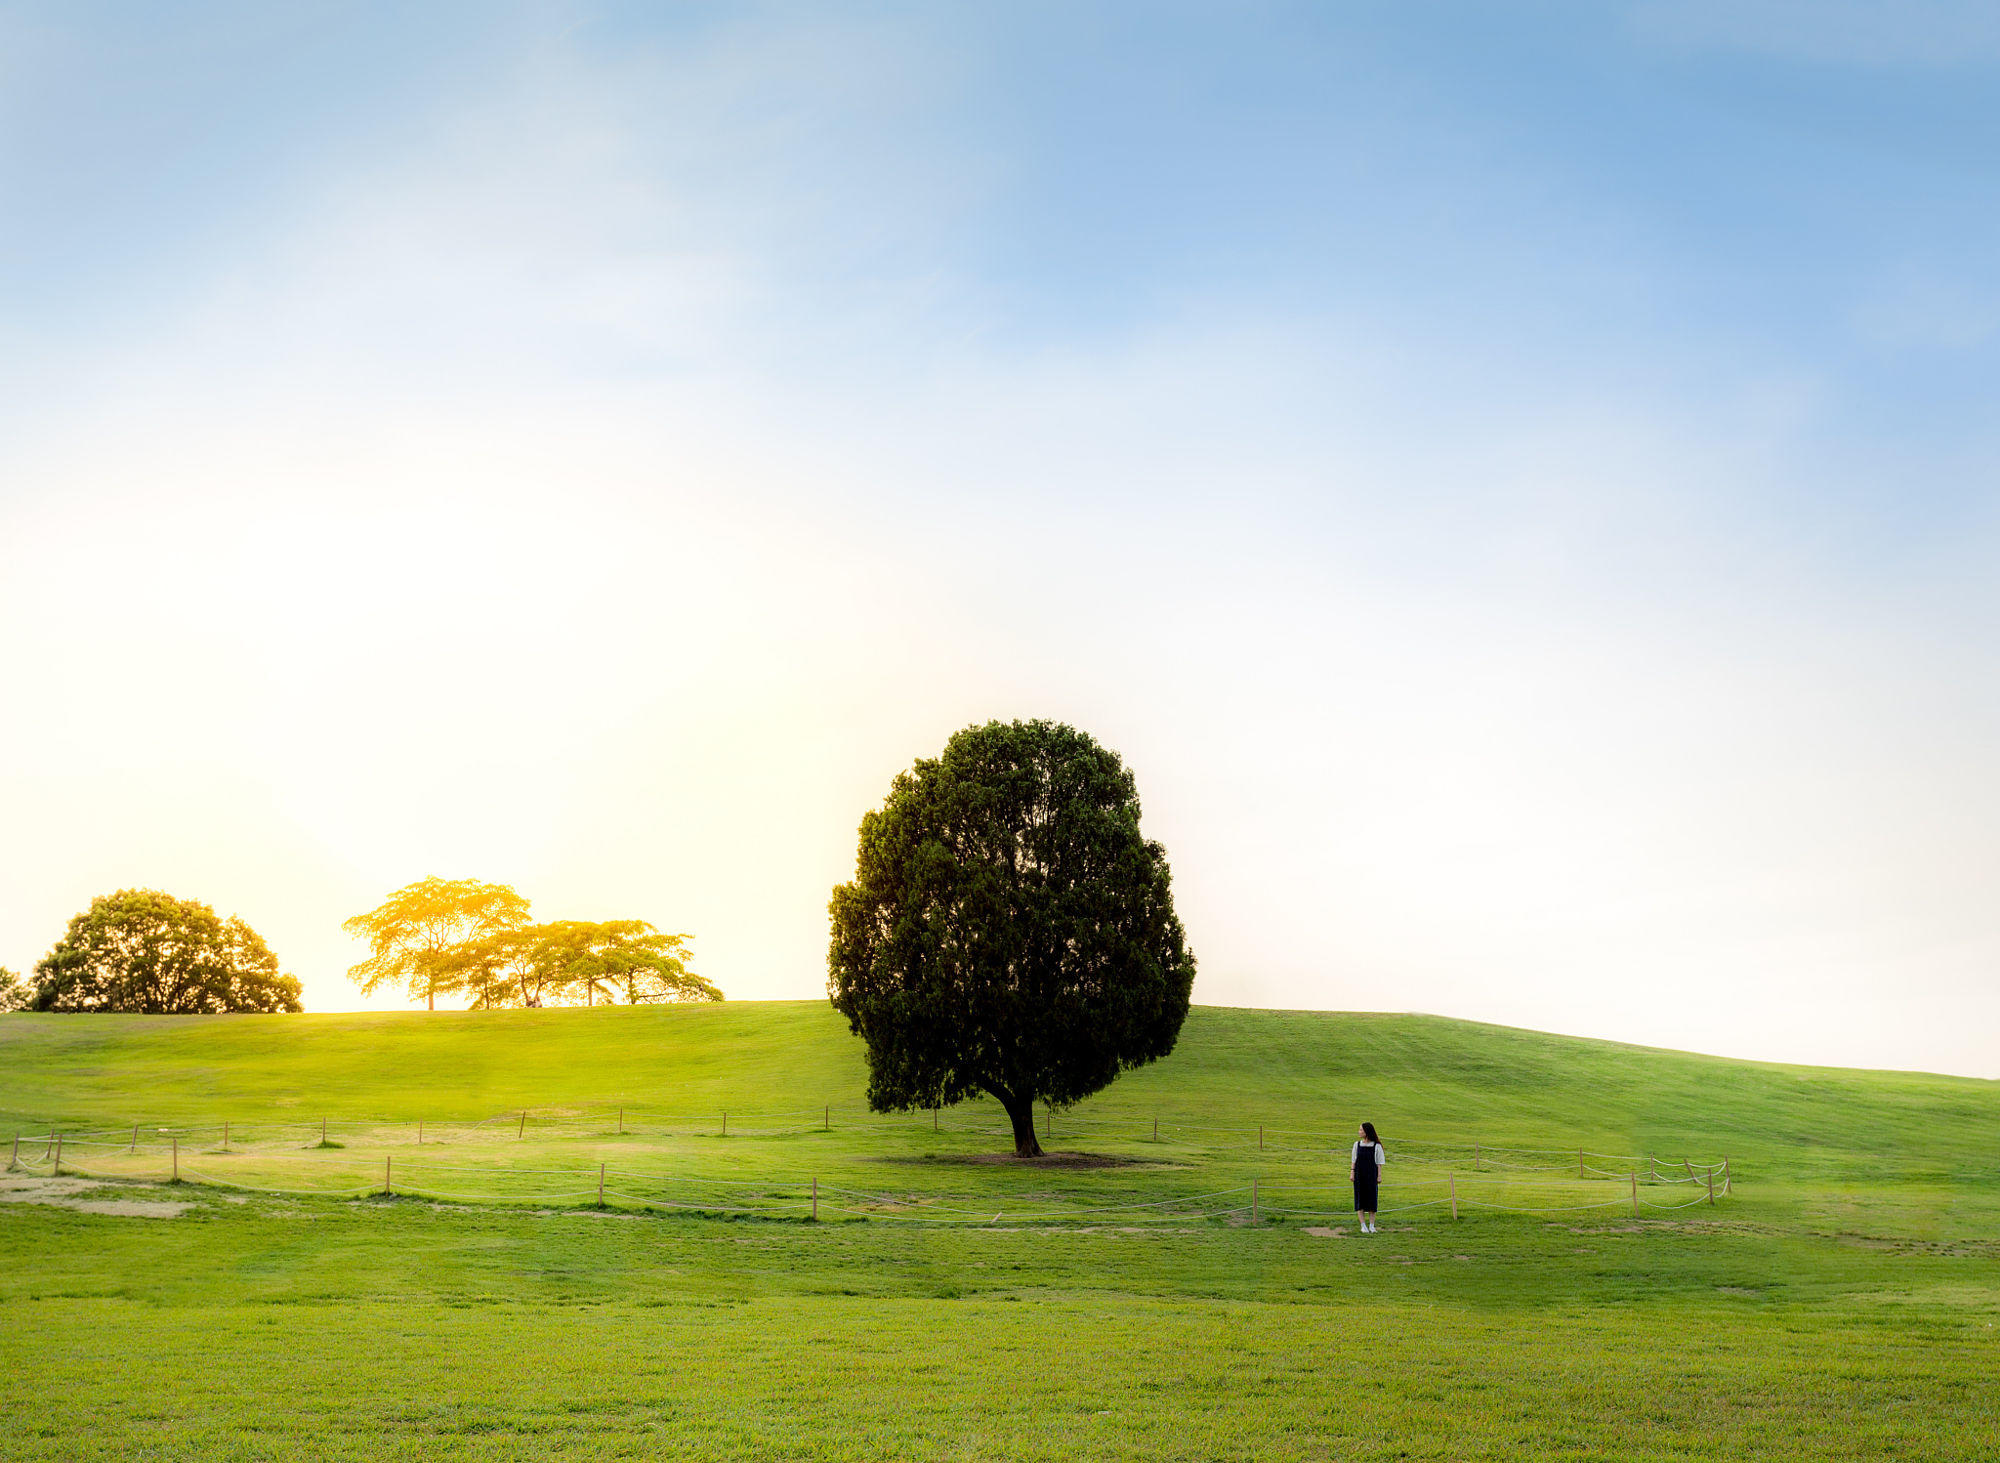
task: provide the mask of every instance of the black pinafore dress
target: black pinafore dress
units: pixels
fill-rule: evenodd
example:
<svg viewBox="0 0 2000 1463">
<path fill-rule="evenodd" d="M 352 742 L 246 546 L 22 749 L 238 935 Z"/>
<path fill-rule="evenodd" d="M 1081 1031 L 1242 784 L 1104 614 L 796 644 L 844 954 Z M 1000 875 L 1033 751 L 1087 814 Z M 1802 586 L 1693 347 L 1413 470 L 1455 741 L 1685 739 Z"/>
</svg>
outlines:
<svg viewBox="0 0 2000 1463">
<path fill-rule="evenodd" d="M 1379 1170 L 1376 1158 L 1377 1145 L 1357 1140 L 1350 1152 L 1353 1171 L 1354 1208 L 1358 1212 L 1373 1212 L 1377 1210 Z"/>
</svg>

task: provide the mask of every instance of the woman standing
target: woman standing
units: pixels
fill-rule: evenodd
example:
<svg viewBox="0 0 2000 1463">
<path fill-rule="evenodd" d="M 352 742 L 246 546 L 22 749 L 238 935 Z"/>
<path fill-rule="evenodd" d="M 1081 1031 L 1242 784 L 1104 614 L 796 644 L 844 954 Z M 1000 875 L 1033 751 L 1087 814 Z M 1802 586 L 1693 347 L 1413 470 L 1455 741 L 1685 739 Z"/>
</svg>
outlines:
<svg viewBox="0 0 2000 1463">
<path fill-rule="evenodd" d="M 1377 1209 L 1380 1170 L 1386 1162 L 1386 1154 L 1372 1123 L 1363 1121 L 1360 1125 L 1357 1139 L 1350 1152 L 1350 1173 L 1354 1194 L 1354 1207 L 1360 1217 L 1362 1233 L 1376 1233 L 1375 1221 Z"/>
</svg>

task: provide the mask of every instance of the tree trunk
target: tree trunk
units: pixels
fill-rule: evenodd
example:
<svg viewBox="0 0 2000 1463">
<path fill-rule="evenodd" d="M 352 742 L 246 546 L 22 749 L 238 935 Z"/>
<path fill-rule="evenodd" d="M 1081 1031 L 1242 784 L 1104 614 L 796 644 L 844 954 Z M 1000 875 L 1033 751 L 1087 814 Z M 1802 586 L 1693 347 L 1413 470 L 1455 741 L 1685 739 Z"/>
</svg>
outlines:
<svg viewBox="0 0 2000 1463">
<path fill-rule="evenodd" d="M 435 1012 L 435 987 L 433 985 L 427 988 L 427 1007 L 429 1011 Z"/>
<path fill-rule="evenodd" d="M 1033 1098 L 996 1093 L 1011 1121 L 1015 1143 L 1015 1157 L 1029 1158 L 1042 1156 L 1043 1151 L 1036 1139 Z"/>
</svg>

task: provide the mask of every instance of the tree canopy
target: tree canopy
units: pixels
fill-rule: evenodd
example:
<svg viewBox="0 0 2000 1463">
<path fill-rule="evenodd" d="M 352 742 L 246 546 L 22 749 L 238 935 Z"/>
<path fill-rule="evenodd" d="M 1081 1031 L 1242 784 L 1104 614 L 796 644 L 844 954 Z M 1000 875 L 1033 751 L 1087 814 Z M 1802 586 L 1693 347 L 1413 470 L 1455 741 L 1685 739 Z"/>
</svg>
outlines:
<svg viewBox="0 0 2000 1463">
<path fill-rule="evenodd" d="M 348 972 L 366 993 L 391 980 L 402 983 L 412 997 L 423 996 L 433 1011 L 438 995 L 465 994 L 472 1009 L 723 999 L 722 991 L 688 968 L 690 935 L 663 933 L 641 920 L 527 922 L 530 903 L 506 885 L 427 878 L 396 892 L 376 910 L 345 922 L 345 930 L 369 939 L 375 954 Z"/>
<path fill-rule="evenodd" d="M 95 899 L 89 908 L 72 919 L 65 935 L 35 967 L 35 1010 L 180 1014 L 302 1011 L 300 981 L 279 971 L 278 960 L 261 937 L 237 916 L 221 920 L 209 906 L 152 890 L 126 890 Z"/>
<path fill-rule="evenodd" d="M 1188 1010 L 1195 963 L 1173 909 L 1166 852 L 1141 834 L 1137 786 L 1117 755 L 1074 728 L 1043 720 L 969 727 L 952 737 L 941 754 L 897 776 L 883 805 L 861 821 L 855 878 L 832 891 L 828 996 L 867 1044 L 870 1107 L 884 1111 L 950 1104 L 981 1090 L 999 1101 L 1011 1117 L 1017 1155 L 1037 1156 L 1033 1104 L 1069 1105 L 1108 1085 L 1120 1072 L 1170 1053 Z"/>
<path fill-rule="evenodd" d="M 26 1009 L 33 1001 L 34 987 L 23 979 L 15 972 L 5 967 L 0 967 L 0 1014 Z"/>
<path fill-rule="evenodd" d="M 723 999 L 715 985 L 688 969 L 688 935 L 663 933 L 647 922 L 637 920 L 591 921 L 560 920 L 507 931 L 470 945 L 464 951 L 474 1009 L 508 1005 L 585 1005 Z"/>
<path fill-rule="evenodd" d="M 435 1010 L 437 996 L 464 990 L 470 975 L 465 959 L 467 947 L 520 927 L 527 920 L 529 902 L 508 886 L 473 880 L 445 880 L 432 875 L 394 892 L 376 909 L 343 922 L 345 932 L 369 941 L 371 957 L 350 968 L 347 975 L 368 995 L 386 983 L 400 984 L 412 998 L 424 998 L 428 1009 Z"/>
</svg>

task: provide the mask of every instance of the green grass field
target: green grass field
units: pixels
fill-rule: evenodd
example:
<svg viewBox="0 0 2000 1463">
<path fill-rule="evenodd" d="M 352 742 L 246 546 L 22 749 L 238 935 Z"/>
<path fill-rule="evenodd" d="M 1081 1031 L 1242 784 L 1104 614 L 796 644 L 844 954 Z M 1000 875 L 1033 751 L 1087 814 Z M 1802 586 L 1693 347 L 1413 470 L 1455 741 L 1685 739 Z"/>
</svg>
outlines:
<svg viewBox="0 0 2000 1463">
<path fill-rule="evenodd" d="M 160 1154 L 78 1146 L 64 1164 L 112 1177 L 74 1190 L 32 1151 L 8 1195 L 110 1208 L 185 1203 L 172 1219 L 23 1202 L 0 1203 L 0 1458 L 580 1458 L 1994 1458 L 2000 1447 L 2000 1083 L 1740 1063 L 1427 1018 L 1197 1009 L 1174 1056 L 1054 1121 L 1052 1147 L 1115 1163 L 1098 1169 L 971 1162 L 1004 1146 L 979 1108 L 888 1121 L 862 1114 L 860 1048 L 823 1004 L 374 1016 L 0 1019 L 0 1136 L 174 1130 L 194 1171 L 255 1185 L 298 1176 L 363 1193 L 385 1157 L 420 1190 L 479 1189 L 505 1202 L 306 1197 L 135 1182 Z M 1364 1239 L 1338 1214 L 1346 1134 L 1362 1115 L 1377 1121 L 1392 1152 L 1384 1209 L 1458 1183 L 1464 1195 L 1594 1210 L 1409 1209 Z M 1642 1219 L 1617 1202 L 1630 1180 L 1574 1176 L 1574 1151 L 1729 1163 L 1732 1189 L 1711 1209 L 1697 1184 L 1646 1183 Z M 601 1162 L 649 1194 L 755 1195 L 755 1217 L 652 1212 L 569 1192 Z M 814 1180 L 866 1196 L 809 1224 L 789 1208 Z M 1255 1226 L 1236 1200 L 1200 1201 L 1257 1182 L 1264 1207 Z M 1157 1204 L 1124 1220 L 1089 1211 L 1110 1203 Z M 323 1117 L 340 1149 L 308 1148 Z"/>
</svg>

